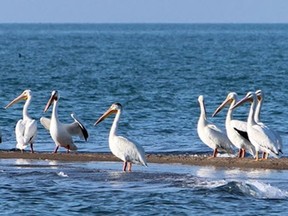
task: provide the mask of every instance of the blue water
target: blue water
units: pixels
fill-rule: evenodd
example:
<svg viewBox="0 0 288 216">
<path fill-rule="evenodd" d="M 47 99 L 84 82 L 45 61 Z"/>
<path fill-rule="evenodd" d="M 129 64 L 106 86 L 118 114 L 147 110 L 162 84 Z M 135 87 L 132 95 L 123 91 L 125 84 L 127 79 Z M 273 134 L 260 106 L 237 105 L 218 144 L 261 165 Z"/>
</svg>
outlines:
<svg viewBox="0 0 288 216">
<path fill-rule="evenodd" d="M 204 94 L 207 111 L 209 117 L 230 91 L 236 91 L 241 98 L 249 91 L 261 89 L 265 92 L 265 101 L 262 110 L 262 121 L 280 133 L 284 143 L 283 152 L 287 155 L 288 122 L 287 111 L 288 25 L 253 25 L 227 24 L 223 25 L 137 24 L 58 25 L 50 24 L 0 24 L 0 126 L 3 138 L 0 149 L 11 149 L 15 147 L 14 127 L 22 114 L 23 102 L 5 110 L 4 107 L 24 90 L 30 88 L 33 92 L 33 100 L 29 112 L 35 118 L 51 116 L 51 109 L 46 113 L 42 113 L 53 89 L 60 91 L 59 116 L 62 122 L 73 122 L 69 114 L 74 111 L 87 128 L 90 136 L 87 143 L 75 137 L 75 142 L 81 152 L 108 152 L 108 135 L 113 117 L 107 119 L 95 127 L 93 125 L 103 112 L 114 102 L 120 102 L 124 109 L 119 128 L 119 133 L 139 142 L 147 152 L 188 152 L 198 153 L 212 151 L 199 140 L 196 130 L 199 111 L 197 99 L 200 94 Z M 4 160 L 0 161 L 2 173 L 1 202 L 5 207 L 2 212 L 7 214 L 14 213 L 29 214 L 29 204 L 33 205 L 34 214 L 54 211 L 64 215 L 71 212 L 125 214 L 129 213 L 133 215 L 190 213 L 205 214 L 209 213 L 220 214 L 237 211 L 238 215 L 250 215 L 254 213 L 279 213 L 287 210 L 287 186 L 285 185 L 286 171 L 256 170 L 225 170 L 208 167 L 189 167 L 177 165 L 160 165 L 151 164 L 148 168 L 134 167 L 136 172 L 126 174 L 119 171 L 121 167 L 121 163 L 60 163 L 52 167 L 48 161 L 29 161 L 27 166 L 17 165 L 17 160 Z M 35 151 L 52 151 L 55 145 L 47 132 L 39 122 L 37 142 L 35 144 Z M 248 105 L 235 110 L 235 118 L 246 119 L 248 110 Z M 208 118 L 224 129 L 225 110 L 214 118 Z M 206 174 L 203 178 L 199 174 L 203 169 Z M 244 210 L 240 206 L 247 206 Z"/>
<path fill-rule="evenodd" d="M 288 210 L 287 203 L 288 194 L 287 179 L 287 171 L 259 170 L 248 169 L 244 170 L 237 169 L 227 170 L 210 167 L 204 167 L 172 165 L 162 165 L 150 164 L 149 169 L 137 165 L 132 173 L 126 173 L 119 170 L 119 163 L 92 162 L 88 163 L 68 163 L 52 161 L 37 161 L 21 159 L 17 160 L 0 160 L 1 200 L 1 213 L 8 215 L 51 215 L 51 213 L 58 215 L 93 215 L 97 214 L 114 215 L 205 215 L 209 213 L 214 215 L 233 214 L 239 215 L 282 214 Z"/>
</svg>

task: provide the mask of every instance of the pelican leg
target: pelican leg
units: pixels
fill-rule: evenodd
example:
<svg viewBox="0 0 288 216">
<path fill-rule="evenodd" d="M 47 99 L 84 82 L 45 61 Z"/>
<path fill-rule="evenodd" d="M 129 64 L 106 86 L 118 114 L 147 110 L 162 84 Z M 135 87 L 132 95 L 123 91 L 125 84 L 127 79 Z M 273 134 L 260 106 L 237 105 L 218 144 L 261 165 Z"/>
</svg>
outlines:
<svg viewBox="0 0 288 216">
<path fill-rule="evenodd" d="M 256 151 L 255 161 L 259 161 L 259 153 L 260 152 Z"/>
<path fill-rule="evenodd" d="M 269 154 L 267 153 L 266 152 L 264 160 L 265 158 L 267 161 Z"/>
<path fill-rule="evenodd" d="M 127 166 L 127 162 L 124 162 L 123 165 L 123 171 L 126 171 Z"/>
<path fill-rule="evenodd" d="M 128 171 L 131 172 L 132 170 L 132 163 L 130 162 L 128 162 Z"/>
<path fill-rule="evenodd" d="M 238 153 L 238 157 L 239 159 L 242 155 L 242 148 L 240 148 Z"/>
<path fill-rule="evenodd" d="M 216 157 L 218 152 L 216 147 L 213 152 L 213 157 Z"/>
<path fill-rule="evenodd" d="M 54 152 L 52 153 L 57 153 L 59 146 L 56 146 Z"/>
<path fill-rule="evenodd" d="M 67 148 L 67 153 L 70 153 L 70 145 L 68 145 Z"/>
<path fill-rule="evenodd" d="M 30 143 L 31 153 L 34 153 L 33 144 L 34 143 Z"/>
<path fill-rule="evenodd" d="M 241 158 L 244 158 L 245 156 L 246 150 L 244 149 L 242 149 L 242 153 Z"/>
</svg>

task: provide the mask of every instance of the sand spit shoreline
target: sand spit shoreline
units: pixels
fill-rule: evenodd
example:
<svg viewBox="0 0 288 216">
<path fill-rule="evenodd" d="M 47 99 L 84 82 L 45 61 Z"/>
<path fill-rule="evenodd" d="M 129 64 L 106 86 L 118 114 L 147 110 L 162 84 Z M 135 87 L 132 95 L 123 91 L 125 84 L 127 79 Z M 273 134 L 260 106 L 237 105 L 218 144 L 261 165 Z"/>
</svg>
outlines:
<svg viewBox="0 0 288 216">
<path fill-rule="evenodd" d="M 288 158 L 284 158 L 276 159 L 270 158 L 267 160 L 255 161 L 251 158 L 238 159 L 240 158 L 220 157 L 214 158 L 206 156 L 196 156 L 192 154 L 182 153 L 148 153 L 146 154 L 148 165 L 148 167 L 150 163 L 173 164 L 193 165 L 200 166 L 210 166 L 226 168 L 242 168 L 267 169 L 284 170 L 288 170 Z M 37 152 L 35 153 L 25 152 L 0 150 L 0 159 L 18 159 L 43 160 L 52 160 L 72 162 L 80 162 L 103 161 L 121 161 L 110 153 L 57 153 Z"/>
</svg>

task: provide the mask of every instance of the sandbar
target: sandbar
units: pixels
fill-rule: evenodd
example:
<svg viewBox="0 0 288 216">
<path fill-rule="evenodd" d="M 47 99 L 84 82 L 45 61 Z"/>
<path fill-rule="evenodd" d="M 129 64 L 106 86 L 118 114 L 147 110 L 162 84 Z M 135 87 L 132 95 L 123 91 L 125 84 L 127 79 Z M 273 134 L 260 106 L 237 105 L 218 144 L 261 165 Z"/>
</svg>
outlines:
<svg viewBox="0 0 288 216">
<path fill-rule="evenodd" d="M 147 153 L 146 156 L 149 167 L 149 163 L 174 164 L 194 165 L 199 166 L 210 166 L 226 168 L 238 168 L 269 169 L 284 170 L 288 169 L 288 158 L 284 157 L 278 159 L 274 158 L 269 158 L 265 160 L 256 161 L 252 158 L 221 157 L 214 158 L 206 155 L 198 155 L 187 153 L 169 153 Z M 0 150 L 0 159 L 19 159 L 44 160 L 52 160 L 72 162 L 79 162 L 102 161 L 121 161 L 109 152 L 97 153 L 59 153 L 37 152 L 33 153 L 29 152 L 12 151 L 6 150 Z"/>
</svg>

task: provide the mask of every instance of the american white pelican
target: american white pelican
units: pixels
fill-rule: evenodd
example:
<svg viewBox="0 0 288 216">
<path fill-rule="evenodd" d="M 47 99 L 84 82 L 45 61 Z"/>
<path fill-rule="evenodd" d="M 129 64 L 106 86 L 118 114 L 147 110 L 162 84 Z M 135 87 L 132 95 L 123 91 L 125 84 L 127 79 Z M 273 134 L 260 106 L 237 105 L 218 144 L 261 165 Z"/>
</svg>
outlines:
<svg viewBox="0 0 288 216">
<path fill-rule="evenodd" d="M 247 121 L 247 129 L 248 135 L 250 142 L 254 145 L 256 153 L 256 157 L 255 160 L 258 161 L 259 159 L 259 151 L 265 152 L 270 154 L 275 157 L 277 157 L 278 153 L 278 149 L 276 148 L 274 140 L 274 135 L 265 127 L 260 126 L 262 125 L 257 124 L 254 117 L 257 103 L 257 97 L 255 93 L 253 92 L 248 92 L 246 96 L 241 100 L 235 104 L 232 108 L 233 109 L 239 106 L 245 102 L 250 101 L 251 105 Z"/>
<path fill-rule="evenodd" d="M 206 116 L 206 111 L 204 103 L 204 98 L 201 94 L 198 98 L 198 100 L 200 107 L 200 116 L 198 121 L 197 130 L 199 136 L 201 140 L 201 141 L 214 150 L 213 155 L 213 157 L 216 157 L 217 155 L 218 150 L 223 151 L 230 153 L 232 153 L 232 145 L 233 145 L 228 138 L 225 133 L 224 133 L 215 125 L 208 122 Z"/>
<path fill-rule="evenodd" d="M 72 136 L 78 136 L 85 139 L 85 141 L 87 141 L 88 135 L 88 133 L 86 129 L 80 121 L 76 119 L 75 115 L 72 112 L 71 116 L 74 120 L 74 122 L 70 124 L 64 124 L 59 121 L 58 116 L 58 102 L 60 97 L 58 91 L 52 91 L 52 92 L 51 96 L 46 105 L 44 111 L 45 113 L 49 108 L 50 106 L 53 102 L 53 107 L 52 111 L 51 120 L 49 118 L 41 117 L 40 121 L 43 126 L 48 130 L 50 131 L 50 134 L 56 146 L 54 152 L 56 154 L 59 147 L 63 147 L 67 149 L 67 153 L 71 150 L 73 151 L 77 150 L 77 147 L 73 142 Z"/>
<path fill-rule="evenodd" d="M 213 117 L 218 113 L 228 104 L 230 104 L 230 108 L 228 110 L 225 123 L 226 131 L 227 135 L 229 139 L 236 148 L 239 149 L 239 159 L 241 156 L 241 158 L 245 157 L 245 152 L 247 152 L 253 156 L 254 158 L 255 154 L 255 149 L 253 145 L 250 142 L 248 138 L 247 129 L 247 122 L 232 119 L 233 117 L 233 110 L 231 109 L 236 103 L 238 99 L 237 95 L 238 94 L 234 92 L 230 92 L 222 103 L 215 111 L 212 116 Z"/>
<path fill-rule="evenodd" d="M 22 100 L 26 100 L 26 101 L 23 107 L 23 119 L 20 119 L 17 123 L 15 128 L 16 140 L 17 141 L 16 148 L 21 150 L 22 151 L 26 148 L 28 144 L 30 144 L 31 152 L 34 153 L 33 145 L 35 141 L 37 134 L 37 122 L 29 116 L 28 112 L 28 108 L 31 102 L 32 98 L 32 94 L 31 90 L 25 90 L 25 91 L 9 103 L 5 108 L 6 109 L 13 105 L 14 104 Z"/>
<path fill-rule="evenodd" d="M 282 139 L 280 135 L 275 131 L 270 128 L 262 122 L 261 122 L 260 118 L 260 114 L 264 99 L 264 94 L 262 90 L 257 90 L 255 93 L 257 97 L 258 101 L 257 106 L 255 112 L 254 118 L 257 124 L 261 125 L 263 127 L 267 127 L 267 130 L 270 130 L 271 132 L 274 136 L 275 141 L 277 144 L 278 151 L 283 154 L 282 149 Z M 266 159 L 268 156 L 268 154 L 266 154 Z"/>
<path fill-rule="evenodd" d="M 122 105 L 119 103 L 115 103 L 111 105 L 111 107 L 96 121 L 95 126 L 111 114 L 116 113 L 109 135 L 109 147 L 112 153 L 117 157 L 123 161 L 124 161 L 123 166 L 123 171 L 127 171 L 126 170 L 128 164 L 128 171 L 131 171 L 132 167 L 132 163 L 141 164 L 144 166 L 147 166 L 147 164 L 144 150 L 142 146 L 134 142 L 132 142 L 124 137 L 120 136 L 117 135 L 117 132 L 118 124 L 122 110 Z"/>
</svg>

